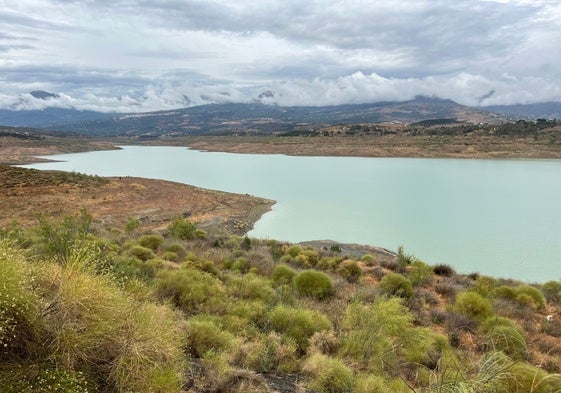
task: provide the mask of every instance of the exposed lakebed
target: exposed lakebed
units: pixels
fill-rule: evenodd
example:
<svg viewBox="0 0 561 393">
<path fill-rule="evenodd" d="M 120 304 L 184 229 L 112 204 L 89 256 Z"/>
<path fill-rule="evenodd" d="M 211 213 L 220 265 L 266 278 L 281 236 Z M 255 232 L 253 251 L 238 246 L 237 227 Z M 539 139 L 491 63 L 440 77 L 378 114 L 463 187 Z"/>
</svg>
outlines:
<svg viewBox="0 0 561 393">
<path fill-rule="evenodd" d="M 31 165 L 27 167 L 73 171 L 104 176 L 134 176 L 169 180 L 217 190 L 250 194 L 276 200 L 277 204 L 257 222 L 249 236 L 298 242 L 315 239 L 332 239 L 337 241 L 375 245 L 395 250 L 399 245 L 429 264 L 446 263 L 465 273 L 473 272 L 528 281 L 544 281 L 561 278 L 561 160 L 485 160 L 333 157 L 302 157 L 202 152 L 179 147 L 156 147 L 126 146 L 121 150 L 92 152 L 51 156 L 47 158 L 62 161 Z"/>
</svg>

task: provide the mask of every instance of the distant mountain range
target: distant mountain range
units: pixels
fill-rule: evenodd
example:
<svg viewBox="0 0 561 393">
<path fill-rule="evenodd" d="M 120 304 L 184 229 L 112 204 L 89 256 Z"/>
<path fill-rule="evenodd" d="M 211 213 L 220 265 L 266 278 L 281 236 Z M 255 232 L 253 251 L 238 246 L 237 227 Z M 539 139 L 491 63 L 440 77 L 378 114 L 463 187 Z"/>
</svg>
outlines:
<svg viewBox="0 0 561 393">
<path fill-rule="evenodd" d="M 255 103 L 210 104 L 174 110 L 131 114 L 112 114 L 70 109 L 50 108 L 43 110 L 22 111 L 0 110 L 0 125 L 24 127 L 33 127 L 102 136 L 126 135 L 130 136 L 153 137 L 165 135 L 186 135 L 252 133 L 265 134 L 320 127 L 329 125 L 390 122 L 412 123 L 435 119 L 451 119 L 462 122 L 481 123 L 496 123 L 523 118 L 561 118 L 561 103 L 556 102 L 540 104 L 475 108 L 461 105 L 451 100 L 425 97 L 417 97 L 412 100 L 400 102 L 383 102 L 367 104 L 314 107 L 293 106 L 285 107 Z M 44 100 L 56 98 L 56 94 L 40 91 L 30 93 L 36 98 Z"/>
</svg>

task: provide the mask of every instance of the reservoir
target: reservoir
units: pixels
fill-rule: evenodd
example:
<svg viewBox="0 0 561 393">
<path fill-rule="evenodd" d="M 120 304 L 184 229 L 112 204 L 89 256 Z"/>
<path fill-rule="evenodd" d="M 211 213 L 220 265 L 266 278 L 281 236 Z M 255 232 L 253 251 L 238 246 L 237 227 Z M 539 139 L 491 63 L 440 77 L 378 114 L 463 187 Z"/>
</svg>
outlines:
<svg viewBox="0 0 561 393">
<path fill-rule="evenodd" d="M 394 250 L 400 245 L 409 253 L 430 264 L 446 263 L 463 273 L 478 272 L 482 274 L 535 282 L 561 279 L 561 160 L 478 160 L 399 158 L 303 157 L 202 152 L 180 147 L 156 147 L 126 146 L 121 150 L 105 151 L 49 156 L 45 158 L 62 161 L 29 165 L 34 168 L 73 171 L 104 176 L 131 176 L 162 179 L 185 183 L 200 187 L 259 196 L 277 201 L 272 211 L 264 215 L 249 234 L 253 237 L 283 240 L 295 242 L 322 239 L 379 246 Z"/>
</svg>

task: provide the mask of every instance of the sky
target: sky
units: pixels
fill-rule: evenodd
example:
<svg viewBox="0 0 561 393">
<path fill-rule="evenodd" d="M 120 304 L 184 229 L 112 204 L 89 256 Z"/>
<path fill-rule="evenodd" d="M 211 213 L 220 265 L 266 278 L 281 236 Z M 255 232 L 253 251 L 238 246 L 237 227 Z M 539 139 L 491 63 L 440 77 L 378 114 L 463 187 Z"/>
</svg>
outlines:
<svg viewBox="0 0 561 393">
<path fill-rule="evenodd" d="M 408 100 L 418 95 L 450 99 L 471 106 L 561 101 L 561 1 L 554 0 L 260 0 L 0 0 L 0 109 L 40 109 L 49 106 L 108 112 L 137 112 L 171 109 L 208 103 L 260 101 L 267 104 L 290 105 L 329 105 Z M 29 91 L 44 90 L 59 95 L 48 100 L 33 98 Z"/>
</svg>

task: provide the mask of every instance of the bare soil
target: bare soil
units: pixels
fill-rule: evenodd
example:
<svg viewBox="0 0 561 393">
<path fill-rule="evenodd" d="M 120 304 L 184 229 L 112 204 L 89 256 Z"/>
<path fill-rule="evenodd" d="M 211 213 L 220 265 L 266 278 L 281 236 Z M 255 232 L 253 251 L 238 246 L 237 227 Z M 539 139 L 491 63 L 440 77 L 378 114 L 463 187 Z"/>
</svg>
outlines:
<svg viewBox="0 0 561 393">
<path fill-rule="evenodd" d="M 39 171 L 0 165 L 0 228 L 9 226 L 15 219 L 20 225 L 31 225 L 36 223 L 36 216 L 39 212 L 48 217 L 56 218 L 76 213 L 85 208 L 96 221 L 109 228 L 123 228 L 129 217 L 133 217 L 141 221 L 143 230 L 160 230 L 165 228 L 174 216 L 185 216 L 199 227 L 211 233 L 222 234 L 243 234 L 250 230 L 263 213 L 269 210 L 274 202 L 256 197 L 208 190 L 167 181 L 128 177 L 116 178 L 104 178 L 53 171 Z"/>
<path fill-rule="evenodd" d="M 429 136 L 425 135 L 413 136 L 387 135 L 381 136 L 346 136 L 311 137 L 301 136 L 292 137 L 240 136 L 219 136 L 164 138 L 146 144 L 189 146 L 194 149 L 208 151 L 219 151 L 237 153 L 266 154 L 282 154 L 298 156 L 349 156 L 372 157 L 402 157 L 490 159 L 497 158 L 561 158 L 561 136 L 553 139 L 527 137 L 471 135 L 459 136 Z"/>
</svg>

